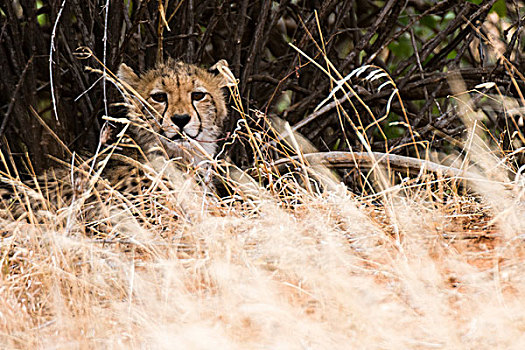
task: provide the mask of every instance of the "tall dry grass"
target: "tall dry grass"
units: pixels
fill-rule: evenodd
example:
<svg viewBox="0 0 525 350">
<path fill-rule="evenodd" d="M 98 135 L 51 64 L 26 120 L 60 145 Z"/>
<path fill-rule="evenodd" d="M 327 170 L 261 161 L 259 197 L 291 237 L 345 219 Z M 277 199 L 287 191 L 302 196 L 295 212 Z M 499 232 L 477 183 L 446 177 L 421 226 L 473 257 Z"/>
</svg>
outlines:
<svg viewBox="0 0 525 350">
<path fill-rule="evenodd" d="M 523 237 L 525 233 L 524 182 L 522 170 L 509 168 L 507 160 L 498 158 L 480 131 L 478 119 L 457 78 L 452 81 L 471 138 L 464 141 L 469 147 L 458 162 L 465 176 L 449 177 L 422 171 L 417 179 L 393 182 L 387 167 L 375 166 L 374 192 L 358 197 L 342 185 L 331 170 L 309 162 L 301 153 L 309 146 L 284 123 L 272 122 L 278 136 L 272 143 L 262 142 L 254 130 L 244 129 L 255 151 L 258 168 L 252 172 L 265 181 L 250 181 L 250 175 L 231 166 L 231 177 L 220 173 L 231 189 L 232 197 L 218 198 L 188 176 L 156 178 L 166 183 L 137 204 L 100 198 L 101 205 L 113 206 L 100 221 L 119 214 L 106 235 L 88 236 L 85 229 L 92 224 L 68 206 L 47 211 L 48 220 L 34 219 L 34 212 L 20 218 L 4 218 L 1 222 L 0 347 L 7 349 L 46 348 L 237 349 L 268 348 L 274 349 L 429 348 L 453 349 L 509 348 L 522 349 L 525 345 L 525 294 Z M 272 167 L 264 152 L 269 146 L 284 149 L 297 166 L 295 176 Z M 154 205 L 155 222 L 141 224 L 131 212 L 144 211 L 145 217 Z M 329 76 L 346 95 L 351 93 L 333 66 Z M 210 168 L 229 167 L 226 163 L 213 160 Z M 23 198 L 28 188 L 18 182 L 17 187 Z M 16 176 L 3 175 L 6 182 L 17 183 Z M 237 99 L 242 118 L 248 118 Z"/>
</svg>

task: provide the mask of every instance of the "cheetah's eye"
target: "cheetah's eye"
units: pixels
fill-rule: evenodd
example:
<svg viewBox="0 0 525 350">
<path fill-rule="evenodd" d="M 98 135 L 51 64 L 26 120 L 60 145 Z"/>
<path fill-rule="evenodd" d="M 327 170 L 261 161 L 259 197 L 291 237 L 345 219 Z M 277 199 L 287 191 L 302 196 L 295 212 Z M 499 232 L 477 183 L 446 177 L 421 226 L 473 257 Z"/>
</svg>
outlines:
<svg viewBox="0 0 525 350">
<path fill-rule="evenodd" d="M 155 93 L 150 95 L 150 96 L 153 100 L 154 101 L 158 103 L 165 103 L 167 100 L 167 95 L 166 93 L 158 92 L 160 93 Z"/>
<path fill-rule="evenodd" d="M 203 99 L 206 95 L 206 93 L 204 92 L 199 91 L 195 91 L 191 93 L 191 97 L 192 101 L 199 101 Z"/>
</svg>

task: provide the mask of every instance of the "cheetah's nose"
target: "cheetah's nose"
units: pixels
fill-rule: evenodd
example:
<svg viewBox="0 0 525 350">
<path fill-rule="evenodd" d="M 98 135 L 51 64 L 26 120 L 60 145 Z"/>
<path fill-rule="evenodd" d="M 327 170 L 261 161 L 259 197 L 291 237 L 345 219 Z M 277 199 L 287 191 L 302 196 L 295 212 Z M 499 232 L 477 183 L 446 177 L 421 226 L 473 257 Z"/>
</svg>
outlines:
<svg viewBox="0 0 525 350">
<path fill-rule="evenodd" d="M 185 126 L 188 124 L 191 118 L 190 115 L 186 114 L 176 114 L 171 117 L 172 122 L 178 127 L 181 132 Z"/>
</svg>

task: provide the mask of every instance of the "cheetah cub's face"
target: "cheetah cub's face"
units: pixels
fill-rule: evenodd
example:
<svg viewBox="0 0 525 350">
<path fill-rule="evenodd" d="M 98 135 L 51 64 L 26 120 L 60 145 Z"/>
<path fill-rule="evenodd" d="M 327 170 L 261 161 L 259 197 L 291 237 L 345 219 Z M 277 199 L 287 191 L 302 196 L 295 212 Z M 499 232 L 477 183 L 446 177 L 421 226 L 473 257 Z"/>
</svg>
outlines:
<svg viewBox="0 0 525 350">
<path fill-rule="evenodd" d="M 136 134 L 137 142 L 143 148 L 149 150 L 161 144 L 167 152 L 170 158 L 182 157 L 184 161 L 190 164 L 207 158 L 204 152 L 212 156 L 217 152 L 217 140 L 222 136 L 224 121 L 227 115 L 225 100 L 221 88 L 225 86 L 224 79 L 196 66 L 175 61 L 170 59 L 154 68 L 138 75 L 129 67 L 123 63 L 119 66 L 118 76 L 120 80 L 130 85 L 148 104 L 142 102 L 132 96 L 128 102 L 129 107 L 128 117 L 134 122 L 142 126 Z"/>
</svg>

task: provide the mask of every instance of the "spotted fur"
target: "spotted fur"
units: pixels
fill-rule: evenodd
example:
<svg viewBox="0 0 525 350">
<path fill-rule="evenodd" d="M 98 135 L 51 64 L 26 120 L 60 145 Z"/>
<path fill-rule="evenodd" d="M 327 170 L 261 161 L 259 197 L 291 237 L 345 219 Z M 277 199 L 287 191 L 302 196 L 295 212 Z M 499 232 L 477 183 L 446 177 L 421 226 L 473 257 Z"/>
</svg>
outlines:
<svg viewBox="0 0 525 350">
<path fill-rule="evenodd" d="M 166 207 L 167 200 L 159 200 L 159 196 L 169 196 L 171 189 L 166 187 L 166 183 L 183 181 L 184 177 L 165 166 L 177 164 L 187 166 L 198 165 L 214 156 L 218 148 L 218 139 L 223 135 L 223 127 L 227 113 L 225 99 L 222 89 L 225 85 L 223 78 L 193 65 L 169 60 L 141 74 L 137 74 L 124 63 L 119 67 L 118 74 L 128 110 L 127 119 L 131 122 L 126 130 L 128 142 L 120 142 L 116 148 L 109 147 L 104 154 L 99 154 L 96 168 L 89 171 L 92 161 L 86 161 L 83 166 L 73 171 L 65 167 L 53 169 L 34 181 L 23 183 L 4 178 L 4 186 L 0 191 L 1 209 L 7 217 L 16 218 L 32 215 L 38 219 L 48 217 L 55 218 L 62 212 L 69 223 L 70 215 L 66 212 L 73 204 L 77 206 L 76 213 L 85 220 L 99 221 L 105 217 L 120 218 L 121 214 L 115 215 L 115 208 L 124 208 L 128 212 L 136 209 L 142 216 L 145 212 L 154 217 L 153 212 L 160 207 Z M 92 176 L 98 169 L 103 169 L 95 185 Z M 101 165 L 102 160 L 114 151 L 109 163 Z M 162 179 L 169 179 L 161 186 L 157 184 Z M 144 208 L 148 201 L 155 204 Z"/>
</svg>

